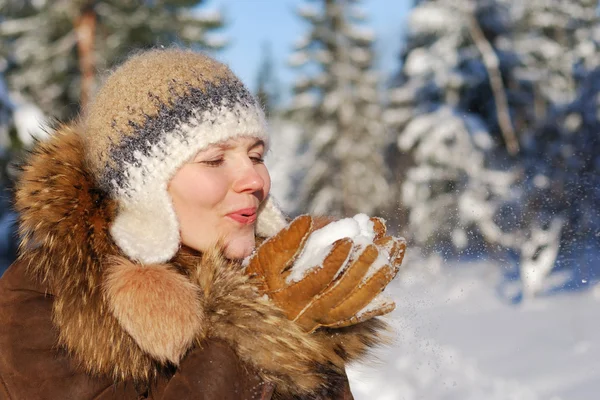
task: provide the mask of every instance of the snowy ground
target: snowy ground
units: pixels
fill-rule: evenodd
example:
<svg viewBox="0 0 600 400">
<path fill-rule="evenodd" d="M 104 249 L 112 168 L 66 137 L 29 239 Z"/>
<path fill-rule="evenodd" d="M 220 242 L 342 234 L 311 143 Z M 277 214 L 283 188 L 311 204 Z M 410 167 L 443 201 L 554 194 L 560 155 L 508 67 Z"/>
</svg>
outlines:
<svg viewBox="0 0 600 400">
<path fill-rule="evenodd" d="M 353 392 L 357 400 L 413 400 L 418 399 L 437 400 L 584 400 L 600 398 L 600 290 L 590 290 L 583 292 L 564 292 L 534 299 L 516 305 L 503 300 L 496 289 L 503 278 L 500 268 L 492 263 L 469 263 L 444 267 L 414 259 L 406 259 L 405 264 L 410 270 L 393 281 L 389 290 L 398 305 L 390 319 L 397 332 L 394 346 L 378 353 L 378 359 L 368 368 L 356 367 L 348 371 Z"/>
</svg>

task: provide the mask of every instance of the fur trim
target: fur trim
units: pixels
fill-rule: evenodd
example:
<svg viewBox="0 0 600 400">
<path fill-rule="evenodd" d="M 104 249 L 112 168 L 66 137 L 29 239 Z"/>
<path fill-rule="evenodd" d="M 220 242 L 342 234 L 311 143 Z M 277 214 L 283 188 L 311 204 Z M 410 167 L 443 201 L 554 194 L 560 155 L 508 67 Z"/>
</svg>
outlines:
<svg viewBox="0 0 600 400">
<path fill-rule="evenodd" d="M 203 263 L 190 271 L 190 279 L 202 288 L 206 315 L 209 322 L 207 335 L 224 340 L 233 347 L 242 360 L 256 368 L 264 381 L 275 384 L 277 393 L 286 396 L 293 394 L 308 394 L 320 390 L 327 390 L 331 384 L 343 376 L 346 363 L 364 356 L 368 348 L 374 346 L 381 341 L 380 333 L 385 329 L 385 324 L 379 320 L 372 320 L 350 328 L 333 330 L 321 330 L 314 334 L 307 334 L 296 324 L 288 319 L 266 296 L 261 296 L 258 292 L 255 283 L 243 274 L 239 265 L 230 262 L 216 252 L 203 255 Z"/>
<path fill-rule="evenodd" d="M 97 189 L 93 179 L 84 162 L 84 154 L 80 136 L 70 127 L 62 126 L 47 141 L 38 143 L 23 169 L 16 193 L 16 208 L 20 215 L 21 257 L 27 263 L 29 271 L 35 277 L 48 285 L 48 290 L 54 297 L 52 319 L 58 330 L 59 345 L 67 349 L 81 366 L 92 375 L 107 375 L 117 380 L 133 378 L 140 381 L 152 379 L 157 373 L 156 363 L 151 356 L 142 350 L 110 311 L 102 289 L 106 264 L 111 256 L 119 255 L 119 251 L 110 238 L 109 227 L 116 213 L 116 203 L 107 197 L 103 191 Z"/>
<path fill-rule="evenodd" d="M 256 370 L 264 381 L 276 384 L 276 398 L 310 394 L 333 385 L 343 374 L 346 363 L 363 356 L 368 348 L 379 342 L 383 324 L 375 319 L 349 328 L 330 330 L 323 329 L 311 334 L 304 333 L 265 297 L 260 295 L 254 283 L 243 273 L 241 265 L 228 261 L 217 249 L 201 256 L 181 250 L 169 265 L 139 265 L 125 258 L 110 236 L 109 228 L 116 215 L 116 203 L 97 188 L 85 164 L 80 136 L 71 127 L 61 127 L 48 141 L 38 144 L 23 172 L 17 191 L 16 205 L 20 215 L 20 229 L 23 236 L 22 257 L 28 264 L 29 271 L 38 279 L 47 283 L 49 292 L 54 295 L 53 320 L 59 332 L 59 342 L 88 373 L 112 376 L 116 380 L 130 379 L 147 383 L 165 367 L 165 360 L 176 362 L 190 346 L 202 346 L 206 339 L 214 338 L 226 341 L 244 362 Z M 165 317 L 169 322 L 158 322 Z"/>
<path fill-rule="evenodd" d="M 141 349 L 162 363 L 171 362 L 177 365 L 183 355 L 190 347 L 195 337 L 204 325 L 202 309 L 199 299 L 199 288 L 191 283 L 186 277 L 175 271 L 169 265 L 144 265 L 136 264 L 124 258 L 116 258 L 113 264 L 109 266 L 104 284 L 110 310 L 126 331 L 134 339 Z"/>
</svg>

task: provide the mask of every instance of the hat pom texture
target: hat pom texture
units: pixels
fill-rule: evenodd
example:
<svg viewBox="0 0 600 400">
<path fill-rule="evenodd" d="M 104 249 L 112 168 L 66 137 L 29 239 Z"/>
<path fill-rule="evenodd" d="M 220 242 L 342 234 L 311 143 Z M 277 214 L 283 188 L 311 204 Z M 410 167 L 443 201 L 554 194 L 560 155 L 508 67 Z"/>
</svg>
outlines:
<svg viewBox="0 0 600 400">
<path fill-rule="evenodd" d="M 258 103 L 227 66 L 203 54 L 187 50 L 161 49 L 142 53 L 131 58 L 109 76 L 83 117 L 84 141 L 88 165 L 101 187 L 119 202 L 119 210 L 110 230 L 114 241 L 128 258 L 147 264 L 166 262 L 176 254 L 180 244 L 179 224 L 167 189 L 169 181 L 180 167 L 209 145 L 240 136 L 251 136 L 268 141 L 268 135 L 264 114 Z M 259 213 L 257 226 L 266 228 L 266 234 L 273 234 L 285 224 L 285 219 L 272 200 L 267 200 L 265 218 Z"/>
</svg>

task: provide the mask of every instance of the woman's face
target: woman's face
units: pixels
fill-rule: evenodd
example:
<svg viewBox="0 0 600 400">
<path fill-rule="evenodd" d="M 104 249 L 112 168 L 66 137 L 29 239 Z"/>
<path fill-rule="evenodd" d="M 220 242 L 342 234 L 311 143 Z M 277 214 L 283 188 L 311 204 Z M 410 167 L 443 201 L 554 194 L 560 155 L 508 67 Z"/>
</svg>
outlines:
<svg viewBox="0 0 600 400">
<path fill-rule="evenodd" d="M 168 188 L 179 223 L 182 243 L 198 251 L 205 251 L 219 242 L 224 246 L 225 255 L 231 259 L 240 259 L 250 255 L 255 245 L 255 225 L 258 205 L 268 196 L 271 184 L 269 174 L 263 161 L 265 146 L 264 141 L 249 137 L 238 137 L 221 143 L 213 145 L 197 154 L 192 160 L 181 167 L 170 182 Z"/>
</svg>

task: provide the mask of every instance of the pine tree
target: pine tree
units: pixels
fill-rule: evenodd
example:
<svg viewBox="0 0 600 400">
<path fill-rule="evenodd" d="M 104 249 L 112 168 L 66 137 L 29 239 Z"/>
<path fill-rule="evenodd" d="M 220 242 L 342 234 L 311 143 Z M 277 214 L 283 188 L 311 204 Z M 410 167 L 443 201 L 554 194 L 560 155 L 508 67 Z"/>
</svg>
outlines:
<svg viewBox="0 0 600 400">
<path fill-rule="evenodd" d="M 524 170 L 521 195 L 519 202 L 522 208 L 522 224 L 531 230 L 540 229 L 549 230 L 556 219 L 562 220 L 559 261 L 565 266 L 574 268 L 581 277 L 575 281 L 579 285 L 589 281 L 589 271 L 585 271 L 585 259 L 591 252 L 600 250 L 596 236 L 600 226 L 600 203 L 597 192 L 600 167 L 598 155 L 600 144 L 598 106 L 597 99 L 600 92 L 600 19 L 597 12 L 598 3 L 594 0 L 561 0 L 550 3 L 536 0 L 523 7 L 512 8 L 514 22 L 512 50 L 519 55 L 520 65 L 515 73 L 523 89 L 520 93 L 527 93 L 532 123 L 527 126 L 523 144 L 522 162 Z"/>
<path fill-rule="evenodd" d="M 220 14 L 203 14 L 195 8 L 203 2 L 198 0 L 174 0 L 150 1 L 112 0 L 0 0 L 0 54 L 7 64 L 5 75 L 10 92 L 18 92 L 26 100 L 39 106 L 48 117 L 68 120 L 77 114 L 80 100 L 86 101 L 98 80 L 94 75 L 96 71 L 105 71 L 122 60 L 133 50 L 176 43 L 207 49 L 217 49 L 223 46 L 223 42 L 210 37 L 209 32 L 224 25 Z"/>
<path fill-rule="evenodd" d="M 276 76 L 270 43 L 267 42 L 262 45 L 262 58 L 257 77 L 257 88 L 256 95 L 265 112 L 267 117 L 271 117 L 277 110 L 280 97 L 280 86 Z"/>
<path fill-rule="evenodd" d="M 378 78 L 373 69 L 373 52 L 374 34 L 364 26 L 366 18 L 357 0 L 327 0 L 318 2 L 312 7 L 307 4 L 298 10 L 298 15 L 310 25 L 309 32 L 296 44 L 294 53 L 290 59 L 290 64 L 299 70 L 299 76 L 294 85 L 294 96 L 292 100 L 290 114 L 304 130 L 305 162 L 297 197 L 301 210 L 327 214 L 348 215 L 358 212 L 372 213 L 386 203 L 388 194 L 382 152 L 385 137 L 378 91 Z"/>
<path fill-rule="evenodd" d="M 541 120 L 547 110 L 556 104 L 566 104 L 574 100 L 578 91 L 578 83 L 586 72 L 600 64 L 600 56 L 598 52 L 599 40 L 597 6 L 597 0 L 557 0 L 550 2 L 543 0 L 533 0 L 526 3 L 505 0 L 511 6 L 512 32 L 510 46 L 519 56 L 520 68 L 514 72 L 519 80 L 532 84 L 536 103 L 536 119 Z"/>
<path fill-rule="evenodd" d="M 410 16 L 406 49 L 402 52 L 402 67 L 390 92 L 390 106 L 386 113 L 386 121 L 397 130 L 397 148 L 414 156 L 416 165 L 407 171 L 407 179 L 402 185 L 403 198 L 410 211 L 410 231 L 421 244 L 445 242 L 454 247 L 477 246 L 480 241 L 519 253 L 525 293 L 534 294 L 541 289 L 544 276 L 550 272 L 557 258 L 564 261 L 569 248 L 581 248 L 581 241 L 586 242 L 600 226 L 600 204 L 596 199 L 599 141 L 596 97 L 600 86 L 599 28 L 595 2 L 589 0 L 531 1 L 504 0 L 474 1 L 426 0 L 419 3 Z"/>
<path fill-rule="evenodd" d="M 478 2 L 475 9 L 469 8 L 476 2 L 434 1 L 420 1 L 409 17 L 405 50 L 402 54 L 402 69 L 395 79 L 396 87 L 390 91 L 389 106 L 385 114 L 385 120 L 398 134 L 395 144 L 401 152 L 396 157 L 412 156 L 414 163 L 408 170 L 399 190 L 402 194 L 403 205 L 409 209 L 409 231 L 421 245 L 445 243 L 453 247 L 461 249 L 485 240 L 510 246 L 512 239 L 499 228 L 494 217 L 496 209 L 507 200 L 515 178 L 514 173 L 503 171 L 494 161 L 507 157 L 510 134 L 515 134 L 511 120 L 506 128 L 500 122 L 499 113 L 512 116 L 512 99 L 495 97 L 492 76 L 506 77 L 513 62 L 512 54 L 493 49 L 493 45 L 505 39 L 508 33 L 505 8 L 495 2 Z M 491 47 L 495 62 L 485 61 L 481 51 L 490 51 Z M 483 33 L 482 39 L 477 33 Z"/>
</svg>

